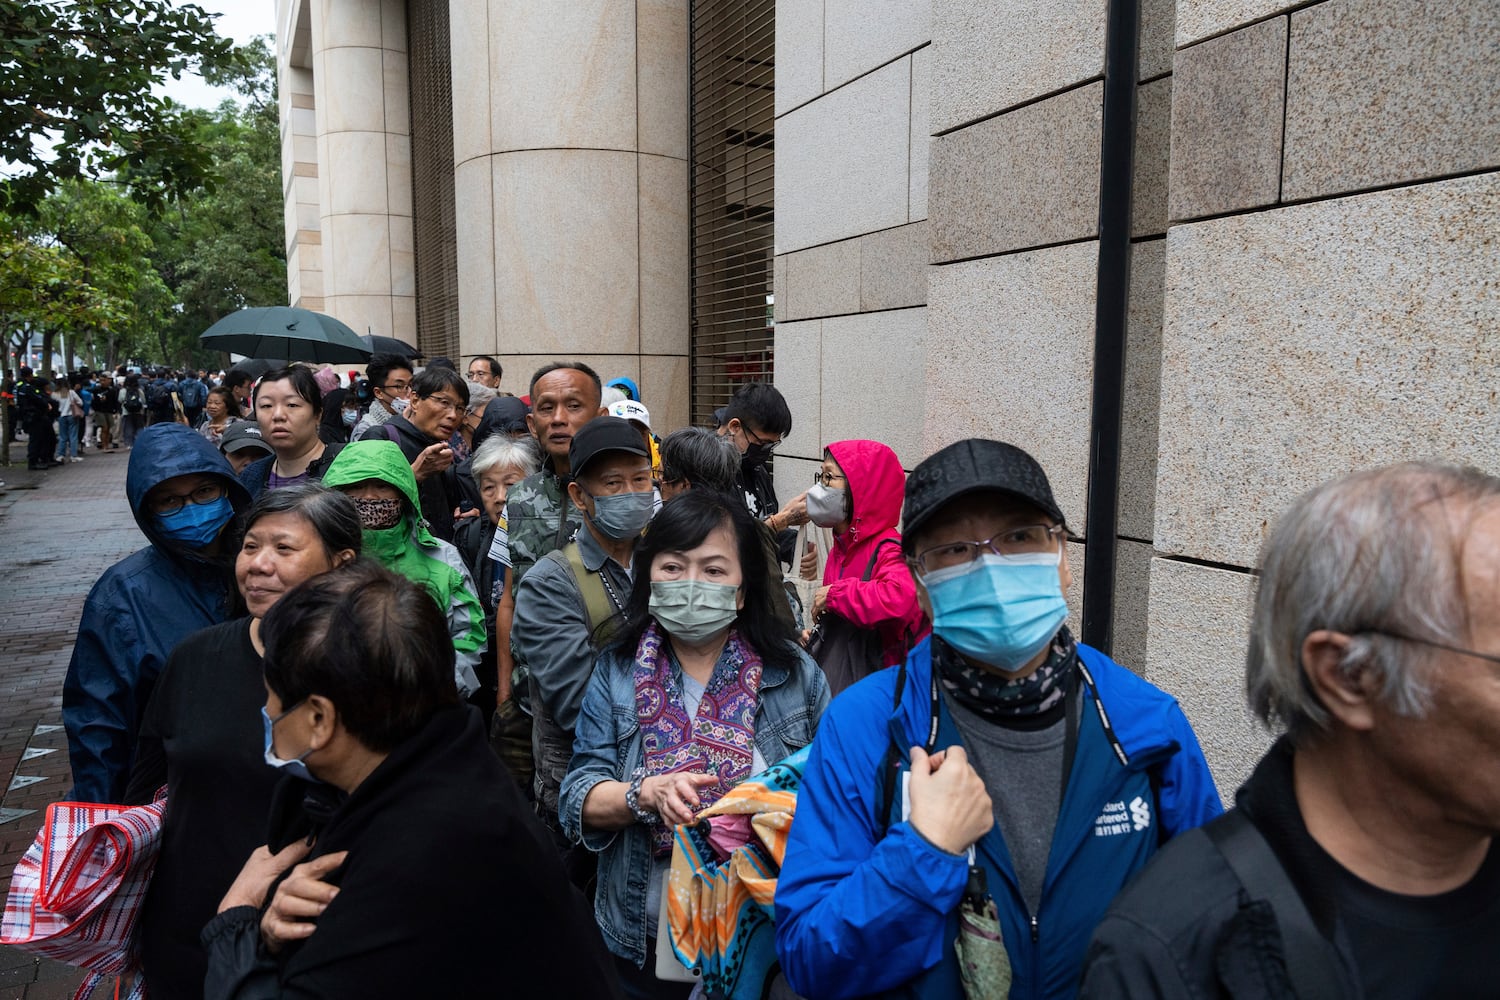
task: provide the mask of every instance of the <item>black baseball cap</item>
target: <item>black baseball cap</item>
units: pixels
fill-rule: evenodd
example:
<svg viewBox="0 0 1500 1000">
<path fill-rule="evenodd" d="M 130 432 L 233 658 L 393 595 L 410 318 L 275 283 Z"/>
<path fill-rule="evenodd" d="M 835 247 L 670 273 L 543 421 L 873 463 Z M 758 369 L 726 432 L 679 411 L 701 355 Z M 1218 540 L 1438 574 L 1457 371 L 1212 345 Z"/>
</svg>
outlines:
<svg viewBox="0 0 1500 1000">
<path fill-rule="evenodd" d="M 622 451 L 649 458 L 640 432 L 627 420 L 612 416 L 600 416 L 591 420 L 576 432 L 570 445 L 570 472 L 575 479 L 594 457 L 605 452 Z"/>
<path fill-rule="evenodd" d="M 1065 524 L 1065 519 L 1055 500 L 1045 473 L 1035 459 L 1023 450 L 1011 444 L 972 437 L 947 446 L 921 462 L 906 479 L 903 512 L 903 538 L 910 539 L 945 505 L 958 497 L 977 492 L 998 492 L 1007 494 L 1036 507 L 1060 524 Z"/>
<path fill-rule="evenodd" d="M 257 423 L 249 421 L 238 421 L 229 425 L 221 437 L 220 449 L 222 453 L 227 454 L 248 448 L 262 449 L 267 455 L 274 453 L 269 443 L 265 441 Z"/>
</svg>

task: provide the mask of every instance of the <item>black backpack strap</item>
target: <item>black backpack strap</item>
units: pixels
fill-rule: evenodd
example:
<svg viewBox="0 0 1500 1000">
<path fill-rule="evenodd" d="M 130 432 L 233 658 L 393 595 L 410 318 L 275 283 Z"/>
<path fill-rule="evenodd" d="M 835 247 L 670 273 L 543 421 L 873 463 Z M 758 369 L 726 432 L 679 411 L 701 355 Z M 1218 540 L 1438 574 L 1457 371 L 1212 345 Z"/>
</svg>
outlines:
<svg viewBox="0 0 1500 1000">
<path fill-rule="evenodd" d="M 881 839 L 889 829 L 891 811 L 894 805 L 896 781 L 900 771 L 901 751 L 894 740 L 890 740 L 883 763 L 881 777 L 881 799 L 877 821 Z M 903 659 L 898 669 L 893 705 L 893 712 L 901 706 L 907 675 L 907 660 Z"/>
<path fill-rule="evenodd" d="M 1246 892 L 1253 898 L 1268 903 L 1275 915 L 1282 942 L 1288 977 L 1299 997 L 1320 1000 L 1350 995 L 1333 947 L 1318 930 L 1301 897 L 1263 835 L 1240 810 L 1236 809 L 1203 828 Z"/>
</svg>

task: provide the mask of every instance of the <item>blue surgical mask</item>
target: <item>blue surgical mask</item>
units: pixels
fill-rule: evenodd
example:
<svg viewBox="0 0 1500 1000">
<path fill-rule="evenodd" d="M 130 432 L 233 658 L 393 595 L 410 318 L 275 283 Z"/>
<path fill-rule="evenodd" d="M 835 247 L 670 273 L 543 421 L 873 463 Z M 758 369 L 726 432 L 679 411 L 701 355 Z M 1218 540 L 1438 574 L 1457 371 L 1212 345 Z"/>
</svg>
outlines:
<svg viewBox="0 0 1500 1000">
<path fill-rule="evenodd" d="M 343 426 L 352 427 L 358 422 L 359 414 L 357 410 L 341 409 L 341 419 Z"/>
<path fill-rule="evenodd" d="M 1059 577 L 1060 552 L 1007 556 L 985 553 L 971 563 L 932 572 L 921 578 L 931 604 L 933 633 L 966 656 L 1005 670 L 1018 670 L 1046 646 L 1068 616 Z"/>
<path fill-rule="evenodd" d="M 648 611 L 669 635 L 688 642 L 701 642 L 727 629 L 738 616 L 738 586 L 690 579 L 667 581 L 651 581 Z"/>
<path fill-rule="evenodd" d="M 229 497 L 225 496 L 206 504 L 185 503 L 179 510 L 168 514 L 156 514 L 156 528 L 165 538 L 182 543 L 192 549 L 202 548 L 212 543 L 235 513 Z"/>
<path fill-rule="evenodd" d="M 285 773 L 309 782 L 319 783 L 320 779 L 316 778 L 308 769 L 304 759 L 312 752 L 311 748 L 293 760 L 284 760 L 276 756 L 273 745 L 272 730 L 274 725 L 300 706 L 300 702 L 280 714 L 273 720 L 263 704 L 260 710 L 263 718 L 264 736 L 264 760 L 268 765 Z"/>
<path fill-rule="evenodd" d="M 638 536 L 650 521 L 655 509 L 655 499 L 653 491 L 631 492 L 593 497 L 595 509 L 591 519 L 595 527 L 604 535 L 617 541 Z"/>
</svg>

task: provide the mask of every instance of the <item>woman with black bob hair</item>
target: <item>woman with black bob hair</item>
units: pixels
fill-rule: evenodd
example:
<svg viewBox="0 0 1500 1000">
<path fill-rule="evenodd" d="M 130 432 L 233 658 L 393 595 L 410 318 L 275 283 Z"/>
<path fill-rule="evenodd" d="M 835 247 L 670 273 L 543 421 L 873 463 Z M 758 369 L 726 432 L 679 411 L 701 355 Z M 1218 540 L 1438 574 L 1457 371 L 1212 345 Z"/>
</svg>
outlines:
<svg viewBox="0 0 1500 1000">
<path fill-rule="evenodd" d="M 208 957 L 206 998 L 480 996 L 493 991 L 497 968 L 542 969 L 554 996 L 616 997 L 608 960 L 581 896 L 571 886 L 539 823 L 488 745 L 479 713 L 461 704 L 454 679 L 454 653 L 445 618 L 423 588 L 367 560 L 305 583 L 278 603 L 265 619 L 265 760 L 286 774 L 276 788 L 270 813 L 270 844 L 254 851 L 202 934 Z"/>
<path fill-rule="evenodd" d="M 241 481 L 255 498 L 266 490 L 276 490 L 310 480 L 319 481 L 342 446 L 338 444 L 325 444 L 318 434 L 323 405 L 323 393 L 311 369 L 301 364 L 270 371 L 255 384 L 252 397 L 252 410 L 264 441 L 273 449 L 273 454 L 248 466 L 241 475 Z"/>
<path fill-rule="evenodd" d="M 691 985 L 658 981 L 654 974 L 657 919 L 673 831 L 741 781 L 811 743 L 830 695 L 820 668 L 799 648 L 793 628 L 772 609 L 778 597 L 771 584 L 758 527 L 741 501 L 715 491 L 695 488 L 669 501 L 647 527 L 635 551 L 627 627 L 618 643 L 599 656 L 576 726 L 573 758 L 561 789 L 560 816 L 567 833 L 601 855 L 594 909 L 628 997 L 687 997 Z"/>
</svg>

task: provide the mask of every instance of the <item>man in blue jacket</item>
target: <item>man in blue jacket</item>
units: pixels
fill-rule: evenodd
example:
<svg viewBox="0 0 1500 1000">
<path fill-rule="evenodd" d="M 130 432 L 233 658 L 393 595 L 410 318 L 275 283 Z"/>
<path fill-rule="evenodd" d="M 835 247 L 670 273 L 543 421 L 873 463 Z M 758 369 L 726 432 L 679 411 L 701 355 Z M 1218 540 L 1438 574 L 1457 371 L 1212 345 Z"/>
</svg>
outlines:
<svg viewBox="0 0 1500 1000">
<path fill-rule="evenodd" d="M 68 800 L 116 803 L 122 801 L 132 762 L 138 725 L 156 679 L 172 649 L 190 633 L 228 619 L 233 605 L 233 550 L 227 526 L 251 501 L 226 459 L 201 434 L 174 422 L 147 427 L 139 434 L 130 455 L 125 491 L 137 522 L 150 544 L 105 570 L 86 599 L 65 683 L 62 708 L 74 784 Z"/>
<path fill-rule="evenodd" d="M 791 988 L 812 1000 L 866 996 L 963 998 L 956 949 L 961 908 L 996 903 L 1004 948 L 990 950 L 991 983 L 1010 979 L 1013 999 L 1074 996 L 1085 947 L 1111 899 L 1164 841 L 1221 813 L 1220 801 L 1192 729 L 1175 700 L 1070 635 L 1064 594 L 1070 582 L 1064 519 L 1043 471 L 1031 456 L 1009 444 L 972 438 L 947 447 L 916 467 L 905 486 L 903 549 L 934 631 L 902 664 L 865 679 L 834 701 L 823 721 L 804 777 L 776 896 L 777 950 Z"/>
</svg>

